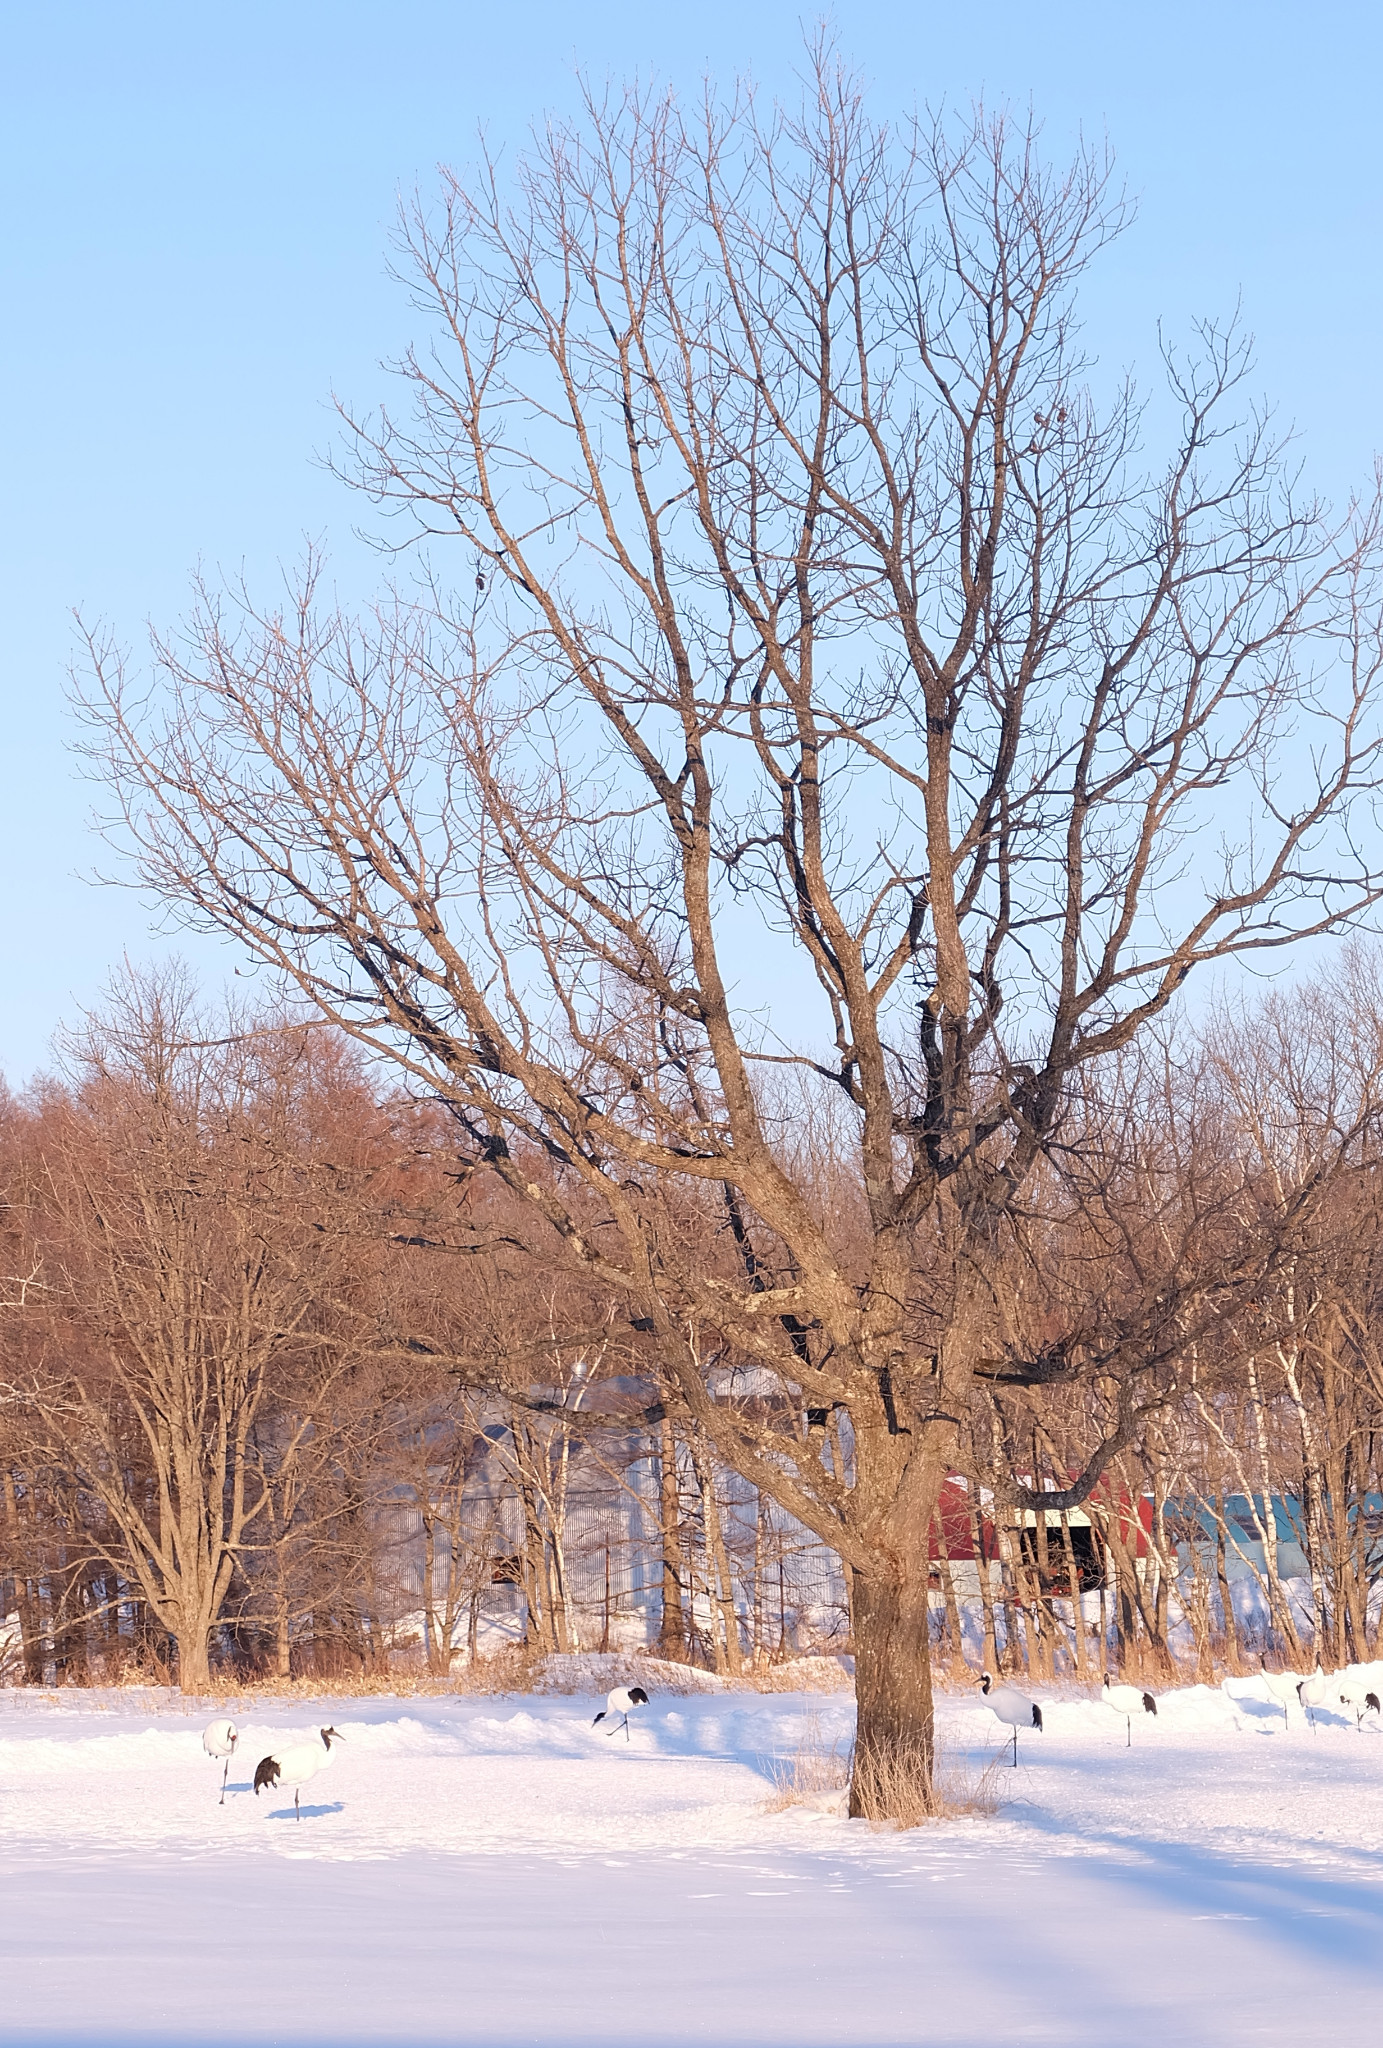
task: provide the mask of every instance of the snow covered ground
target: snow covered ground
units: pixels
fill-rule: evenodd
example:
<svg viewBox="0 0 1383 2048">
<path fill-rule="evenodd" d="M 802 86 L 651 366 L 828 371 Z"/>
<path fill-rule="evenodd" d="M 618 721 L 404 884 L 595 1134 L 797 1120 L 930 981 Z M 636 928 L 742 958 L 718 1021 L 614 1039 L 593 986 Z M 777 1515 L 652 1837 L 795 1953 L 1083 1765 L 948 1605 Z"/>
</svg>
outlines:
<svg viewBox="0 0 1383 2048">
<path fill-rule="evenodd" d="M 1258 1681 L 1241 1681 L 1234 1697 L 1196 1687 L 1168 1695 L 1132 1732 L 1096 1700 L 1051 1701 L 1044 1734 L 1023 1735 L 1000 1815 L 892 1835 L 809 1807 L 769 1813 L 771 1758 L 792 1753 L 810 1724 L 845 1745 L 852 1711 L 849 1696 L 723 1694 L 654 1699 L 627 1741 L 590 1725 L 599 1701 L 567 1696 L 257 1702 L 218 1807 L 220 1771 L 199 1749 L 205 1712 L 146 1711 L 118 1696 L 0 1694 L 0 2033 L 4 2043 L 611 2044 L 611 2048 L 790 2048 L 1045 2043 L 1127 2048 L 1376 2039 L 1383 1992 L 1383 1738 L 1343 1716 L 1287 1723 Z M 294 1817 L 291 1795 L 252 1796 L 253 1766 L 284 1734 L 331 1721 L 347 1738 Z M 997 1749 L 1003 1732 L 982 1705 L 948 1699 L 940 1719 L 952 1751 Z"/>
</svg>

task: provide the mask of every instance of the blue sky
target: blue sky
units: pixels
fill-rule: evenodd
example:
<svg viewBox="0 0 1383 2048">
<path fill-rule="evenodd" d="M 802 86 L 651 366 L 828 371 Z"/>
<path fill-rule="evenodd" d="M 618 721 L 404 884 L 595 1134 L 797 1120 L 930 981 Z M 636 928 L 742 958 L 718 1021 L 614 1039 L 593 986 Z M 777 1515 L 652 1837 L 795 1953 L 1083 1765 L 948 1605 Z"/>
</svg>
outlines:
<svg viewBox="0 0 1383 2048">
<path fill-rule="evenodd" d="M 0 385 L 5 411 L 0 509 L 0 702 L 0 1070 L 17 1086 L 45 1063 L 52 1031 L 92 1001 L 123 952 L 143 960 L 161 947 L 149 905 L 85 879 L 102 859 L 87 822 L 96 798 L 74 764 L 63 694 L 75 606 L 137 642 L 146 619 L 176 620 L 194 567 L 246 573 L 262 588 L 311 536 L 326 539 L 346 593 L 367 589 L 375 566 L 350 533 L 358 513 L 316 459 L 331 444 L 330 392 L 368 402 L 385 388 L 378 364 L 410 335 L 408 304 L 386 271 L 395 198 L 471 153 L 479 120 L 496 143 L 518 143 L 535 115 L 571 104 L 578 64 L 600 77 L 650 69 L 681 82 L 748 69 L 769 89 L 790 89 L 804 10 L 770 0 L 677 7 L 424 0 L 121 4 L 0 3 Z M 1382 444 L 1379 79 L 1383 72 L 1383 12 L 1376 5 L 1104 4 L 995 0 L 977 9 L 855 0 L 832 17 L 883 113 L 924 101 L 1033 103 L 1056 155 L 1080 132 L 1109 137 L 1140 208 L 1137 225 L 1099 271 L 1085 302 L 1089 337 L 1104 361 L 1153 373 L 1158 320 L 1174 333 L 1239 301 L 1258 340 L 1258 383 L 1296 427 L 1307 472 L 1336 498 L 1367 478 Z M 229 957 L 181 942 L 214 982 Z"/>
</svg>

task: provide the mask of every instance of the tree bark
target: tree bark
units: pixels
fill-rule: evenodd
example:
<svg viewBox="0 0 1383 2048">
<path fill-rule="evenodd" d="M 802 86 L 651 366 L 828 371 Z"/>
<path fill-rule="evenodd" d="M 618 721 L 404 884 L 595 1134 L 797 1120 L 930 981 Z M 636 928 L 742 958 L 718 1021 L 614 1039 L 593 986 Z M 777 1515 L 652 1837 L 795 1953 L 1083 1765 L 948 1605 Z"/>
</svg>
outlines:
<svg viewBox="0 0 1383 2048">
<path fill-rule="evenodd" d="M 930 1808 L 934 1762 L 933 1705 L 928 1619 L 928 1575 L 926 1558 L 896 1549 L 910 1567 L 905 1577 L 893 1578 L 879 1572 L 853 1573 L 857 1720 L 848 1809 L 852 1817 L 878 1817 L 896 1804 L 895 1774 L 911 1780 Z"/>
<path fill-rule="evenodd" d="M 693 1465 L 701 1492 L 706 1543 L 708 1594 L 712 1609 L 711 1621 L 718 1669 L 722 1660 L 730 1676 L 742 1673 L 743 1662 L 732 1574 L 715 1488 L 715 1469 L 709 1446 L 703 1444 L 699 1451 L 693 1438 L 692 1449 Z"/>
<path fill-rule="evenodd" d="M 659 1493 L 661 1549 L 661 1589 L 662 1603 L 658 1647 L 660 1655 L 679 1659 L 685 1655 L 686 1629 L 683 1600 L 684 1562 L 681 1534 L 680 1499 L 677 1472 L 677 1451 L 675 1434 L 670 1417 L 664 1414 L 660 1423 L 660 1472 Z"/>
<path fill-rule="evenodd" d="M 968 1490 L 968 1503 L 972 1540 L 972 1548 L 976 1566 L 981 1605 L 983 1638 L 982 1653 L 983 1668 L 997 1676 L 999 1671 L 998 1652 L 990 1562 L 985 1550 L 983 1517 L 981 1512 L 978 1483 L 972 1476 Z"/>
<path fill-rule="evenodd" d="M 1069 1514 L 1063 1510 L 1061 1521 L 1063 1547 L 1072 1612 L 1073 1649 L 1077 1676 L 1083 1681 L 1087 1674 L 1087 1651 L 1083 1613 L 1083 1596 L 1078 1569 L 1075 1561 Z"/>
<path fill-rule="evenodd" d="M 208 1648 L 208 1629 L 204 1622 L 192 1622 L 176 1632 L 179 1688 L 184 1694 L 205 1693 L 210 1687 L 210 1668 Z"/>
</svg>

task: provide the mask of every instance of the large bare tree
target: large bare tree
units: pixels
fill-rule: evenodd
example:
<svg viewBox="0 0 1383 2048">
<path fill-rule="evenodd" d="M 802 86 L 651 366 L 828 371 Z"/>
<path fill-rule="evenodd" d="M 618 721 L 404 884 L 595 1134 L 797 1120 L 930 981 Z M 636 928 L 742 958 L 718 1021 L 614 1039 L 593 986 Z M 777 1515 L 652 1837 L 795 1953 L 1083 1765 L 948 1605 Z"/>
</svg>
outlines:
<svg viewBox="0 0 1383 2048">
<path fill-rule="evenodd" d="M 1191 355 L 1167 356 L 1174 423 L 1164 458 L 1141 456 L 1139 404 L 1083 361 L 1073 324 L 1078 281 L 1124 219 L 1102 158 L 1047 169 L 1032 130 L 1000 118 L 881 127 L 825 46 L 796 111 L 639 91 L 590 97 L 579 120 L 549 124 L 509 172 L 489 161 L 405 216 L 401 260 L 431 340 L 402 363 L 400 412 L 352 421 L 355 473 L 425 572 L 364 624 L 333 615 L 311 574 L 286 614 L 210 592 L 143 681 L 98 636 L 85 695 L 141 879 L 196 923 L 231 932 L 331 1019 L 453 1105 L 474 1167 L 501 1178 L 588 1278 L 610 1291 L 718 1454 L 836 1547 L 852 1575 L 859 1711 L 854 1807 L 868 1805 L 874 1760 L 930 1773 L 926 1534 L 977 1372 L 1028 1369 L 989 1283 L 1077 1079 L 1162 1012 L 1193 969 L 1333 930 L 1378 898 L 1372 805 L 1379 778 L 1376 508 L 1333 522 L 1298 492 L 1266 419 L 1238 400 L 1246 359 L 1234 333 L 1204 328 Z M 797 1169 L 790 1124 L 825 1098 L 855 1194 L 842 1208 Z M 1074 1504 L 1133 1424 L 1123 1401 L 1065 1495 Z M 756 1366 L 752 1398 L 737 1400 L 727 1358 Z"/>
</svg>

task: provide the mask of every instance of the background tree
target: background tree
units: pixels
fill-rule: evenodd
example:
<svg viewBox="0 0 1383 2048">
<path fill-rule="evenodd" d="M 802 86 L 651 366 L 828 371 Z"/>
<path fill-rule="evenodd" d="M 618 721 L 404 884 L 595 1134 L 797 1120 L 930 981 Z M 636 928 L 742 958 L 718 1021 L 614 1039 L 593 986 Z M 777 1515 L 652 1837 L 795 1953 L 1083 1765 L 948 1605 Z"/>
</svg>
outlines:
<svg viewBox="0 0 1383 2048">
<path fill-rule="evenodd" d="M 507 180 L 489 162 L 404 221 L 404 260 L 432 340 L 401 365 L 405 411 L 354 423 L 361 484 L 429 553 L 422 595 L 356 625 L 321 609 L 312 575 L 286 616 L 206 594 L 186 641 L 158 643 L 152 695 L 97 641 L 87 700 L 140 878 L 195 922 L 231 932 L 338 1025 L 453 1106 L 473 1164 L 528 1206 L 535 1252 L 559 1250 L 618 1302 L 716 1455 L 835 1547 L 851 1574 L 859 1711 L 853 1807 L 869 1806 L 874 1760 L 930 1782 L 926 1537 L 984 1362 L 1102 1375 L 1077 1479 L 1042 1503 L 1076 1504 L 1135 1429 L 1131 1328 L 1113 1361 L 1088 1361 L 1079 1328 L 1052 1332 L 1042 1362 L 1016 1350 L 992 1286 L 1034 1174 L 1053 1161 L 1071 1095 L 1166 1007 L 1194 968 L 1335 929 L 1378 897 L 1370 807 L 1378 783 L 1376 509 L 1335 524 L 1297 493 L 1264 417 L 1235 402 L 1246 360 L 1235 335 L 1206 327 L 1193 357 L 1167 359 L 1177 424 L 1164 460 L 1141 463 L 1133 394 L 1103 391 L 1075 344 L 1075 288 L 1124 217 L 1103 158 L 1049 171 L 1032 131 L 982 113 L 965 124 L 877 125 L 830 49 L 817 49 L 800 110 L 635 92 L 591 99 L 579 124 L 551 124 Z M 777 1076 L 836 1099 L 859 1198 L 849 1225 L 794 1168 Z M 789 993 L 766 1022 L 734 990 L 751 946 Z M 726 1357 L 752 1361 L 778 1395 L 738 1401 L 722 1379 Z M 834 1436 L 790 1422 L 805 1407 L 837 1418 Z M 1010 1470 L 1005 1505 L 1036 1503 Z"/>
<path fill-rule="evenodd" d="M 37 1137 L 47 1195 L 37 1240 L 52 1310 L 34 1351 L 21 1407 L 31 1445 L 45 1468 L 66 1472 L 101 1511 L 88 1522 L 85 1539 L 140 1586 L 150 1611 L 177 1646 L 179 1682 L 188 1691 L 208 1681 L 208 1636 L 221 1616 L 267 1496 L 254 1431 L 291 1356 L 325 1349 L 330 1381 L 360 1334 L 341 1327 L 348 1288 L 337 1162 L 322 1158 L 320 1110 L 339 1072 L 325 1071 L 305 1032 L 253 1030 L 213 1037 L 177 981 L 130 982 L 74 1050 L 75 1086 L 70 1094 L 53 1093 Z"/>
</svg>

